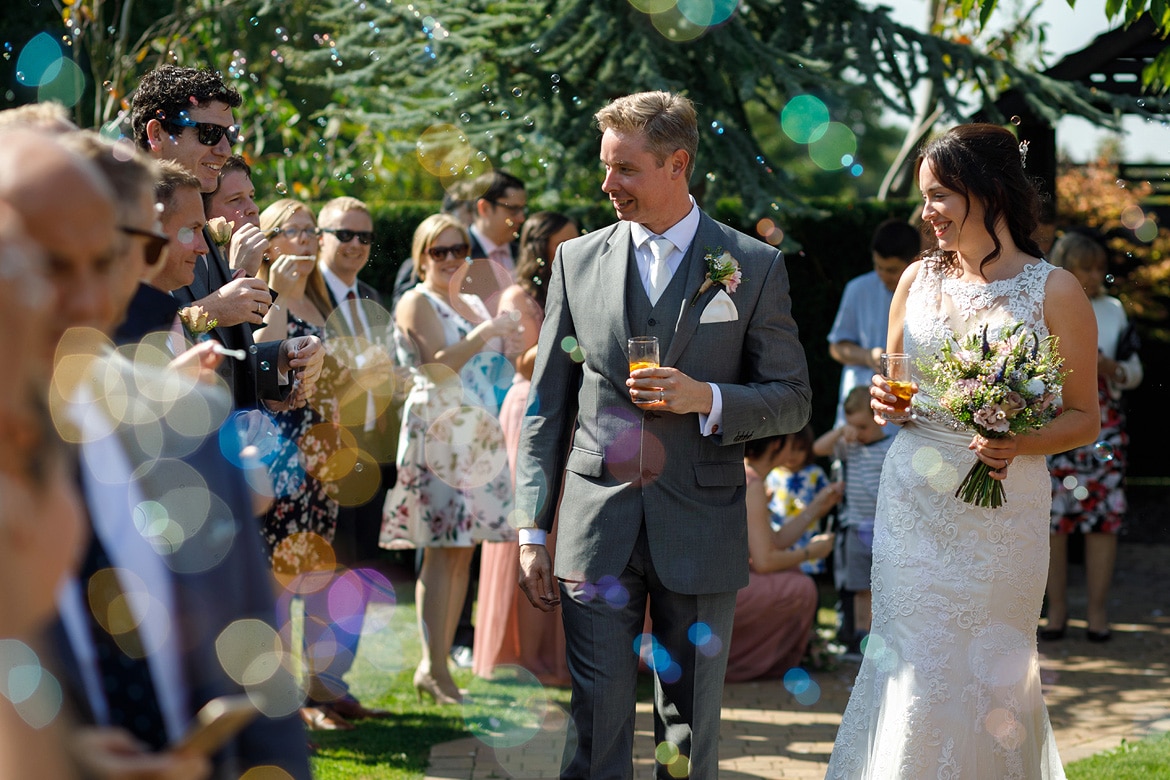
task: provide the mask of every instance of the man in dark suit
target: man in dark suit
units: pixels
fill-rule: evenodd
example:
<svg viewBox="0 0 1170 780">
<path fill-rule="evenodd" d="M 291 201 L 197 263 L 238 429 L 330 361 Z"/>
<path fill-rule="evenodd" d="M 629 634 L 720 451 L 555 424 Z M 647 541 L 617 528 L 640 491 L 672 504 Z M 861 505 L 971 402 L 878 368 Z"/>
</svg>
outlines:
<svg viewBox="0 0 1170 780">
<path fill-rule="evenodd" d="M 194 281 L 173 293 L 183 307 L 179 314 L 193 330 L 207 332 L 228 348 L 245 351 L 244 361 L 221 361 L 219 372 L 232 390 L 236 408 L 256 408 L 261 401 L 287 403 L 292 384 L 289 375 L 289 361 L 296 358 L 317 361 L 317 372 L 323 356 L 318 339 L 293 342 L 282 340 L 254 343 L 252 329 L 261 326 L 274 301 L 265 283 L 229 267 L 213 241 L 207 241 L 209 251 L 195 267 Z M 174 160 L 198 178 L 203 192 L 213 192 L 217 188 L 219 174 L 239 137 L 232 110 L 242 102 L 239 93 L 225 85 L 217 74 L 207 70 L 164 65 L 144 75 L 135 92 L 132 107 L 133 130 L 137 146 L 153 158 Z"/>
<path fill-rule="evenodd" d="M 366 607 L 375 587 L 363 573 L 377 555 L 385 493 L 396 479 L 395 460 L 400 425 L 395 402 L 395 383 L 390 355 L 393 348 L 390 316 L 377 290 L 357 277 L 361 269 L 367 265 L 374 236 L 372 219 L 366 204 L 354 197 L 338 197 L 324 204 L 318 216 L 320 239 L 318 261 L 334 311 L 327 321 L 327 336 L 333 353 L 345 363 L 353 379 L 338 389 L 341 423 L 351 433 L 358 449 L 358 461 L 365 466 L 339 482 L 338 501 L 341 505 L 333 545 L 338 563 L 356 575 L 362 598 L 342 625 L 306 627 L 309 642 L 318 628 L 336 642 L 337 648 L 327 666 L 316 670 L 316 680 L 325 689 L 310 691 L 312 702 L 339 723 L 352 719 L 388 717 L 389 712 L 368 708 L 353 697 L 344 678 L 356 654 Z M 326 587 L 305 597 L 308 615 L 328 615 Z M 375 479 L 372 491 L 367 478 Z"/>
<path fill-rule="evenodd" d="M 230 676 L 248 656 L 245 642 L 219 649 L 216 641 L 236 625 L 265 626 L 275 640 L 271 592 L 242 474 L 225 460 L 216 435 L 204 440 L 166 410 L 202 408 L 206 430 L 226 416 L 231 400 L 220 389 L 189 384 L 189 400 L 160 403 L 183 379 L 166 369 L 142 373 L 120 355 L 105 354 L 101 372 L 111 392 L 103 395 L 99 384 L 80 384 L 75 394 L 65 393 L 61 384 L 54 398 L 56 421 L 81 443 L 75 463 L 93 533 L 86 563 L 107 557 L 88 580 L 117 581 L 134 618 L 135 640 L 146 655 L 134 654 L 155 691 L 127 707 L 120 676 L 108 676 L 95 647 L 110 647 L 97 626 L 84 595 L 94 592 L 75 581 L 61 591 L 62 622 L 55 634 L 65 685 L 80 721 L 150 732 L 156 739 L 138 738 L 155 749 L 178 740 L 199 708 L 213 697 L 243 690 Z M 140 205 L 128 198 L 116 213 L 108 186 L 93 169 L 55 143 L 40 138 L 7 136 L 0 152 L 0 196 L 17 206 L 29 233 L 48 255 L 58 340 L 70 328 L 90 328 L 108 335 L 125 313 L 125 242 L 118 240 L 117 224 L 135 225 L 148 221 L 148 215 L 124 213 Z M 298 778 L 309 778 L 303 733 L 296 719 L 260 717 L 214 758 L 217 777 L 238 777 L 250 767 L 276 765 Z M 204 777 L 207 764 L 163 753 L 145 754 L 128 739 L 116 756 L 107 742 L 88 744 L 95 754 L 80 757 L 88 767 L 97 759 L 106 770 L 115 765 L 128 776 Z M 297 704 L 291 679 L 276 675 L 266 687 L 270 708 L 280 706 L 282 695 Z M 162 523 L 135 527 L 134 512 L 146 512 Z M 124 416 L 126 399 L 133 399 L 136 415 Z M 70 230 L 60 230 L 61 214 L 68 214 Z M 125 389 L 147 387 L 152 390 L 127 396 Z M 224 665 L 234 652 L 237 664 Z M 149 532 L 170 528 L 162 537 Z"/>
<path fill-rule="evenodd" d="M 714 221 L 698 208 L 688 190 L 698 144 L 697 116 L 689 99 L 655 91 L 619 98 L 598 113 L 604 184 L 620 222 L 561 245 L 555 260 L 518 460 L 516 510 L 520 517 L 521 585 L 534 605 L 548 612 L 561 604 L 573 687 L 572 712 L 579 740 L 562 778 L 630 778 L 638 653 L 636 644 L 648 600 L 655 642 L 643 654 L 656 673 L 655 713 L 658 777 L 717 778 L 721 694 L 737 590 L 748 582 L 743 449 L 746 440 L 799 430 L 810 416 L 810 393 L 804 354 L 792 319 L 786 270 L 780 252 Z M 633 336 L 657 336 L 662 366 L 630 371 L 626 342 Z M 543 540 L 559 507 L 555 577 Z"/>
</svg>

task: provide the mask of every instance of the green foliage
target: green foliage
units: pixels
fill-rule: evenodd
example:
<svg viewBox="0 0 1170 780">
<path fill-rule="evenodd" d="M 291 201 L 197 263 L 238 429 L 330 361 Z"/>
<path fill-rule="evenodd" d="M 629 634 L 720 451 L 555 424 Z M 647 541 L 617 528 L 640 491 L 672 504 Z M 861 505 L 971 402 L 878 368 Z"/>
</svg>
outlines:
<svg viewBox="0 0 1170 780">
<path fill-rule="evenodd" d="M 546 195 L 594 197 L 597 146 L 592 114 L 616 95 L 648 89 L 684 90 L 700 107 L 703 133 L 697 165 L 697 191 L 710 198 L 740 197 L 757 209 L 775 202 L 783 209 L 799 209 L 807 192 L 795 186 L 788 169 L 792 157 L 771 158 L 765 151 L 765 133 L 775 134 L 775 119 L 791 97 L 812 92 L 825 100 L 836 119 L 862 95 L 869 112 L 850 124 L 851 132 L 864 137 L 877 109 L 913 113 L 913 91 L 924 81 L 934 85 L 946 115 L 955 120 L 969 113 L 968 89 L 988 105 L 1008 87 L 1018 87 L 1039 114 L 1054 121 L 1068 112 L 1110 122 L 1098 106 L 1149 113 L 1128 97 L 1093 95 L 1078 85 L 1054 82 L 960 42 L 893 23 L 885 9 L 864 7 L 854 1 L 768 0 L 740 6 L 728 20 L 704 29 L 684 20 L 676 9 L 648 16 L 622 0 L 569 0 L 535 3 L 518 0 L 471 0 L 388 4 L 330 0 L 333 8 L 319 17 L 333 36 L 329 50 L 302 52 L 289 60 L 299 79 L 332 90 L 336 101 L 324 113 L 369 128 L 407 168 L 406 156 L 418 151 L 422 169 L 443 185 L 492 167 L 503 167 L 529 182 L 539 206 Z"/>
<path fill-rule="evenodd" d="M 1127 27 L 1148 13 L 1157 26 L 1163 38 L 1170 34 L 1170 4 L 1165 0 L 1106 0 L 1104 9 L 1107 19 L 1112 23 L 1120 22 Z M 1162 50 L 1142 72 L 1142 87 L 1154 93 L 1165 93 L 1170 87 L 1170 50 Z M 986 25 L 993 15 L 999 0 L 960 0 L 965 11 L 970 12 L 976 5 L 979 9 L 980 26 Z M 1067 0 L 1069 6 L 1074 9 L 1077 0 Z"/>
<path fill-rule="evenodd" d="M 415 229 L 422 220 L 440 210 L 440 202 L 367 202 L 373 222 L 376 239 L 372 246 L 369 264 L 361 273 L 362 279 L 380 291 L 388 293 L 393 289 L 395 276 L 401 264 L 410 262 L 412 238 Z"/>
</svg>

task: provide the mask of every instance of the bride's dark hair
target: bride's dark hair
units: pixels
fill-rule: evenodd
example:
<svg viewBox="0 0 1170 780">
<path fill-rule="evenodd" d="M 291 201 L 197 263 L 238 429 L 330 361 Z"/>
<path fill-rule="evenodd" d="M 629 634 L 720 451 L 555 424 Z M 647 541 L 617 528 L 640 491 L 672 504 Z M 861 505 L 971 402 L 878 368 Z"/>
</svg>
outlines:
<svg viewBox="0 0 1170 780">
<path fill-rule="evenodd" d="M 1018 141 L 1010 131 L 997 125 L 982 123 L 955 126 L 924 145 L 915 166 L 916 175 L 926 161 L 930 162 L 932 171 L 941 184 L 963 196 L 969 207 L 972 199 L 978 200 L 984 207 L 984 226 L 994 242 L 994 249 L 980 261 L 980 270 L 1000 256 L 1003 248 L 994 228 L 1001 220 L 1005 223 L 1016 246 L 1027 254 L 1037 257 L 1044 255 L 1033 237 L 1039 222 L 1041 201 L 1036 185 L 1025 172 Z M 952 268 L 957 262 L 954 251 L 939 251 L 934 256 L 947 266 Z"/>
</svg>

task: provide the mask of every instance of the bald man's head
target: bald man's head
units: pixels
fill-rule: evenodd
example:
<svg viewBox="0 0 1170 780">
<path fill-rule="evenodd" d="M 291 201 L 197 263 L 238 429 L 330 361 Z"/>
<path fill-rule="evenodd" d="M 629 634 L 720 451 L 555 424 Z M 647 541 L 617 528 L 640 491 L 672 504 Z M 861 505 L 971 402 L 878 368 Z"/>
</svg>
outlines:
<svg viewBox="0 0 1170 780">
<path fill-rule="evenodd" d="M 96 167 L 50 139 L 25 131 L 13 131 L 0 134 L 0 198 L 11 204 L 24 223 L 25 232 L 45 253 L 48 277 L 54 288 L 54 342 L 70 327 L 91 327 L 109 334 L 125 314 L 116 305 L 117 266 L 120 261 L 118 233 L 113 191 Z"/>
</svg>

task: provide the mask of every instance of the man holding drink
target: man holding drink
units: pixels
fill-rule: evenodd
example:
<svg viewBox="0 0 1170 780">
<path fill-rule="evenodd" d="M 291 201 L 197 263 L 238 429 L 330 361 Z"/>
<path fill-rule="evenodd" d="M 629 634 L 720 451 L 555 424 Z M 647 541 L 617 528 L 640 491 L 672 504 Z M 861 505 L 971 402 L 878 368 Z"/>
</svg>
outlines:
<svg viewBox="0 0 1170 780">
<path fill-rule="evenodd" d="M 779 251 L 711 220 L 688 194 L 698 141 L 697 118 L 689 99 L 654 91 L 619 98 L 598 113 L 606 191 L 620 222 L 562 245 L 555 260 L 518 461 L 516 504 L 520 530 L 521 585 L 534 605 L 548 612 L 562 605 L 578 741 L 562 778 L 630 777 L 639 646 L 657 674 L 655 703 L 658 776 L 717 777 L 720 704 L 736 592 L 748 579 L 742 442 L 801 429 L 808 420 L 810 393 L 804 356 L 790 312 L 787 274 Z M 561 496 L 555 577 L 543 543 Z M 635 336 L 654 337 L 662 354 L 636 349 L 628 342 Z M 648 599 L 654 639 L 637 644 Z M 733 280 L 721 276 L 729 261 L 738 273 Z"/>
</svg>

